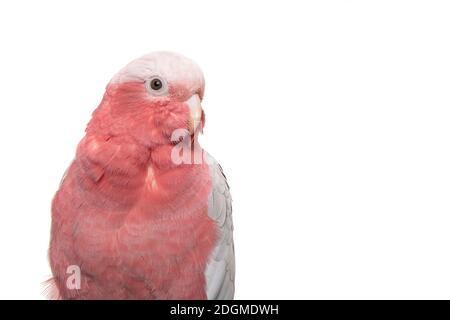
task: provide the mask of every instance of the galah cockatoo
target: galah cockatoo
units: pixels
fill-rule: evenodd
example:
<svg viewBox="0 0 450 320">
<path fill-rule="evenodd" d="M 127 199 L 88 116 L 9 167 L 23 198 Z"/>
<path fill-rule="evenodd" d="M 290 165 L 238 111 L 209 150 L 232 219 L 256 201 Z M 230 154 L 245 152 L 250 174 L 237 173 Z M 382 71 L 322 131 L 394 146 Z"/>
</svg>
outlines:
<svg viewBox="0 0 450 320">
<path fill-rule="evenodd" d="M 75 158 L 66 173 L 52 203 L 52 221 L 49 257 L 53 278 L 49 280 L 50 291 L 60 299 L 232 299 L 234 295 L 234 276 L 235 272 L 231 199 L 227 182 L 219 164 L 198 145 L 197 136 L 202 131 L 205 120 L 201 104 L 204 92 L 204 80 L 202 72 L 194 62 L 183 56 L 167 52 L 155 52 L 134 60 L 115 75 L 107 86 L 102 102 L 94 112 L 84 137 L 78 145 Z"/>
</svg>

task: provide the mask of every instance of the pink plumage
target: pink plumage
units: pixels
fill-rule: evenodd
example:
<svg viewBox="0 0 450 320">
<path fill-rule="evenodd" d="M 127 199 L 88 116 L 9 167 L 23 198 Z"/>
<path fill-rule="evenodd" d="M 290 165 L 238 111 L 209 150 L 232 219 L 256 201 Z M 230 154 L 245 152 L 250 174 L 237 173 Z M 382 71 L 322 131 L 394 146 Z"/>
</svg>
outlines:
<svg viewBox="0 0 450 320">
<path fill-rule="evenodd" d="M 206 162 L 176 164 L 173 160 L 174 143 L 172 136 L 175 130 L 184 129 L 188 134 L 182 143 L 190 142 L 194 153 L 204 154 L 196 138 L 204 123 L 204 114 L 194 120 L 190 97 L 203 97 L 204 83 L 201 71 L 190 59 L 171 53 L 157 52 L 135 60 L 117 74 L 107 87 L 103 100 L 96 110 L 78 147 L 75 158 L 69 168 L 53 201 L 51 240 L 49 255 L 53 276 L 52 282 L 54 291 L 63 299 L 207 299 L 207 280 L 214 277 L 205 273 L 218 246 L 224 243 L 221 226 L 215 218 L 218 211 L 211 204 L 214 187 L 211 165 Z M 70 266 L 77 266 L 81 270 L 79 287 L 74 288 L 67 285 Z M 234 287 L 234 268 L 232 278 Z"/>
</svg>

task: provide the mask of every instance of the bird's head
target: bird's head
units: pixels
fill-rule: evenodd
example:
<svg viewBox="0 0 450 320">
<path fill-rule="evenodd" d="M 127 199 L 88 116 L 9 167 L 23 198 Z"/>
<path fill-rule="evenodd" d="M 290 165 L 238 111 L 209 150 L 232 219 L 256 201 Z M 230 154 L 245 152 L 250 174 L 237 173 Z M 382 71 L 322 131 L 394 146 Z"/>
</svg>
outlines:
<svg viewBox="0 0 450 320">
<path fill-rule="evenodd" d="M 131 136 L 141 143 L 150 146 L 167 143 L 175 130 L 184 129 L 186 133 L 193 135 L 203 128 L 204 116 L 201 106 L 204 90 L 204 78 L 201 70 L 193 61 L 181 55 L 168 52 L 154 52 L 132 61 L 115 75 L 108 85 L 102 103 L 93 115 L 93 119 L 88 128 L 93 128 L 114 136 L 127 135 Z"/>
</svg>

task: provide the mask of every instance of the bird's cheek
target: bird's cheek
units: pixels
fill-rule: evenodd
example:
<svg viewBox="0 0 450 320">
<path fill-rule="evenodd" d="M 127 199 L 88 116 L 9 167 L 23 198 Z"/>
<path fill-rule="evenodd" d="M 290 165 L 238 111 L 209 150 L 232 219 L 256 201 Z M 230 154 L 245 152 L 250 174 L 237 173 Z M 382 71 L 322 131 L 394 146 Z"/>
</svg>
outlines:
<svg viewBox="0 0 450 320">
<path fill-rule="evenodd" d="M 189 110 L 185 104 L 181 103 L 179 103 L 178 105 L 169 112 L 165 120 L 165 130 L 167 130 L 171 132 L 171 133 L 176 130 L 182 129 L 187 130 L 190 116 L 189 114 Z"/>
<path fill-rule="evenodd" d="M 144 122 L 136 125 L 133 130 L 137 139 L 146 146 L 151 147 L 158 144 L 165 143 L 167 139 L 164 137 L 160 129 L 160 128 L 150 124 L 150 122 Z"/>
</svg>

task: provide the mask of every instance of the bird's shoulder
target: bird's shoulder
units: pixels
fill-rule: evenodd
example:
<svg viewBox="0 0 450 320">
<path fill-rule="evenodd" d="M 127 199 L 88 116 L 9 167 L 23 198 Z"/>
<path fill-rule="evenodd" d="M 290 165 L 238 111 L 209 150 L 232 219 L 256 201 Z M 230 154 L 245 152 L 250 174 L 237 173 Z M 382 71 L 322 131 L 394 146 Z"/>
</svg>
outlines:
<svg viewBox="0 0 450 320">
<path fill-rule="evenodd" d="M 219 239 L 210 257 L 205 274 L 207 285 L 207 293 L 208 299 L 233 299 L 234 293 L 235 260 L 233 236 L 232 203 L 230 189 L 222 168 L 216 160 L 210 155 L 206 153 L 206 158 L 209 168 L 211 178 L 212 186 L 208 201 L 208 214 L 210 218 L 214 220 L 219 230 Z"/>
</svg>

